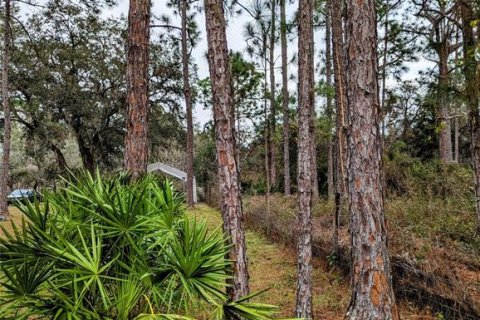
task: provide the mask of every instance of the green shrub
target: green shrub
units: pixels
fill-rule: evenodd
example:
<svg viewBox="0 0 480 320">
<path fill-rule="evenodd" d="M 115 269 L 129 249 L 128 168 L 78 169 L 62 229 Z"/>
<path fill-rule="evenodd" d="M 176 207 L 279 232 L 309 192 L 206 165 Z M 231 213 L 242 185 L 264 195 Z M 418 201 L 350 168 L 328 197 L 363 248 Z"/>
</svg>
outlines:
<svg viewBox="0 0 480 320">
<path fill-rule="evenodd" d="M 5 319 L 114 319 L 118 320 L 141 319 L 169 319 L 205 315 L 212 319 L 222 319 L 232 314 L 248 319 L 268 319 L 274 311 L 274 307 L 268 305 L 247 303 L 248 297 L 236 302 L 228 301 L 224 289 L 231 265 L 225 258 L 227 251 L 223 235 L 218 231 L 208 232 L 205 222 L 199 222 L 185 216 L 182 198 L 175 193 L 169 181 L 160 182 L 152 176 L 132 183 L 125 174 L 104 180 L 98 173 L 94 176 L 84 173 L 65 182 L 65 187 L 58 192 L 44 194 L 44 204 L 29 203 L 20 207 L 25 216 L 22 226 L 13 226 L 13 232 L 0 239 L 0 280 L 2 284 L 0 291 L 0 318 Z"/>
</svg>

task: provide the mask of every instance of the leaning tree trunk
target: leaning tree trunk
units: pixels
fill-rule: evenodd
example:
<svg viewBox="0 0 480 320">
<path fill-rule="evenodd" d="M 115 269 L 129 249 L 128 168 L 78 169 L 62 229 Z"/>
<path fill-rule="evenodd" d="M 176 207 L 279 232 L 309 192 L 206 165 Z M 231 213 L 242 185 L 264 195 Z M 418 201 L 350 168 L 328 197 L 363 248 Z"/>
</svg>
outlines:
<svg viewBox="0 0 480 320">
<path fill-rule="evenodd" d="M 127 126 L 127 133 L 125 139 L 124 167 L 128 171 L 136 178 L 146 172 L 148 156 L 147 131 L 148 127 L 148 106 L 149 102 L 148 91 L 149 38 L 150 32 L 150 9 L 151 5 L 150 0 L 130 0 L 128 23 L 127 64 L 127 101 L 128 105 Z"/>
<path fill-rule="evenodd" d="M 276 122 L 275 90 L 275 52 L 274 48 L 275 46 L 276 26 L 275 21 L 276 17 L 275 13 L 276 3 L 277 0 L 271 0 L 271 18 L 269 52 L 269 65 L 270 73 L 269 71 L 270 81 L 270 135 L 268 153 L 269 151 L 269 158 L 270 180 L 271 186 L 275 186 L 277 182 L 276 177 L 276 146 L 275 142 Z"/>
<path fill-rule="evenodd" d="M 192 103 L 191 92 L 189 78 L 189 63 L 188 59 L 187 30 L 187 0 L 181 0 L 181 17 L 182 21 L 181 30 L 182 55 L 183 73 L 183 88 L 186 106 L 187 130 L 186 171 L 187 175 L 187 179 L 186 183 L 187 187 L 187 203 L 191 208 L 194 204 L 193 171 L 193 126 Z"/>
<path fill-rule="evenodd" d="M 375 0 L 360 1 L 347 0 L 347 54 L 348 111 L 350 131 L 348 136 L 349 158 L 348 166 L 349 188 L 350 228 L 352 252 L 352 297 L 346 318 L 353 319 L 386 320 L 399 318 L 392 286 L 389 255 L 387 247 L 387 233 L 385 225 L 383 196 L 380 121 L 381 115 L 378 94 L 378 80 L 377 39 L 375 9 Z"/>
<path fill-rule="evenodd" d="M 475 38 L 472 22 L 476 19 L 473 9 L 473 1 L 467 0 L 463 0 L 461 3 L 462 26 L 464 46 L 463 45 L 464 63 L 464 73 L 466 81 L 466 94 L 468 110 L 468 115 L 471 139 L 471 144 L 472 162 L 474 170 L 475 186 L 475 193 L 477 221 L 477 231 L 480 232 L 480 124 L 479 101 L 479 91 L 478 84 L 480 80 L 478 72 L 478 63 L 475 57 L 475 49 L 479 43 Z"/>
<path fill-rule="evenodd" d="M 330 200 L 334 199 L 335 192 L 334 177 L 334 141 L 332 131 L 333 114 L 333 110 L 332 97 L 330 93 L 330 89 L 332 86 L 332 72 L 331 49 L 331 28 L 330 13 L 328 9 L 326 12 L 326 32 L 325 36 L 326 48 L 326 82 L 328 90 L 327 91 L 327 104 L 326 111 L 329 123 L 328 141 L 327 166 L 328 199 Z"/>
<path fill-rule="evenodd" d="M 297 178 L 298 190 L 298 241 L 297 245 L 298 255 L 298 271 L 296 301 L 296 316 L 300 318 L 312 319 L 313 315 L 312 306 L 312 231 L 311 211 L 313 187 L 312 168 L 313 164 L 312 157 L 312 133 L 311 123 L 314 100 L 314 88 L 313 69 L 311 65 L 313 53 L 313 0 L 299 0 L 299 19 L 298 62 L 298 121 L 299 125 L 298 132 L 298 174 Z"/>
<path fill-rule="evenodd" d="M 3 147 L 3 155 L 0 182 L 0 221 L 7 220 L 9 216 L 7 198 L 9 186 L 8 187 L 9 175 L 10 151 L 11 129 L 11 122 L 9 98 L 9 80 L 8 76 L 9 70 L 10 46 L 11 38 L 11 11 L 10 0 L 5 0 L 4 15 L 4 44 L 2 67 L 2 96 L 3 102 L 4 124 Z"/>
<path fill-rule="evenodd" d="M 335 147 L 335 195 L 334 230 L 333 237 L 334 251 L 337 252 L 339 247 L 338 234 L 341 213 L 347 192 L 347 181 L 346 177 L 347 167 L 347 155 L 346 130 L 347 108 L 345 60 L 343 20 L 344 0 L 339 3 L 333 0 L 329 0 L 328 3 L 331 19 L 332 29 L 332 47 L 335 85 L 336 126 Z"/>
<path fill-rule="evenodd" d="M 290 146 L 289 148 L 290 140 L 289 106 L 288 76 L 288 72 L 287 33 L 286 7 L 285 0 L 280 0 L 280 10 L 281 18 L 280 16 L 281 50 L 282 72 L 282 99 L 283 121 L 283 135 L 284 139 L 283 143 L 284 175 L 284 192 L 287 197 L 291 194 L 290 173 Z"/>
<path fill-rule="evenodd" d="M 223 227 L 231 246 L 229 258 L 233 263 L 233 272 L 232 277 L 229 281 L 228 293 L 231 299 L 238 299 L 249 293 L 248 274 L 245 237 L 244 220 L 241 197 L 239 173 L 236 161 L 236 143 L 234 133 L 234 122 L 233 115 L 234 108 L 232 94 L 232 84 L 226 36 L 223 0 L 205 0 L 205 8 L 209 67 L 212 83 L 213 109 L 215 126 L 219 184 L 221 199 L 221 210 L 224 223 Z"/>
</svg>

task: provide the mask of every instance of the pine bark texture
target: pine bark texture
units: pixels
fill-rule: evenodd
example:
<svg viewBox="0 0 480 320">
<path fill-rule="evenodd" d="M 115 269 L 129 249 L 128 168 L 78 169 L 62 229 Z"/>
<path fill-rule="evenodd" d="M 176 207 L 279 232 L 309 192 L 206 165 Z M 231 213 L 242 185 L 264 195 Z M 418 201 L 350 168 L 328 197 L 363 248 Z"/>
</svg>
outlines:
<svg viewBox="0 0 480 320">
<path fill-rule="evenodd" d="M 352 298 L 347 314 L 348 319 L 359 319 L 380 320 L 399 319 L 392 287 L 389 253 L 387 247 L 387 233 L 385 225 L 383 196 L 380 119 L 381 115 L 378 94 L 378 72 L 375 0 L 348 0 L 346 29 L 347 39 L 347 67 L 349 132 L 348 139 L 349 154 L 348 173 L 350 224 L 352 255 Z"/>
<path fill-rule="evenodd" d="M 296 316 L 300 318 L 309 319 L 313 318 L 312 303 L 312 228 L 311 214 L 313 186 L 312 133 L 311 123 L 314 100 L 314 88 L 313 69 L 311 65 L 313 53 L 313 0 L 299 0 L 299 31 L 298 50 L 298 120 L 299 125 L 298 132 L 298 174 L 297 178 L 298 190 L 298 240 L 297 244 L 298 258 L 298 271 L 296 301 Z"/>
<path fill-rule="evenodd" d="M 287 32 L 286 7 L 285 0 L 280 0 L 280 8 L 281 20 L 280 24 L 281 38 L 281 50 L 282 72 L 282 99 L 283 121 L 283 140 L 284 180 L 284 192 L 287 197 L 291 194 L 290 159 L 290 150 L 289 146 L 290 142 L 290 134 L 289 111 L 289 102 L 288 79 L 288 73 Z"/>
<path fill-rule="evenodd" d="M 148 156 L 147 131 L 148 127 L 148 106 L 149 102 L 148 91 L 148 74 L 149 52 L 150 24 L 150 9 L 151 5 L 150 0 L 130 0 L 128 23 L 127 64 L 127 101 L 128 105 L 127 124 L 127 132 L 125 140 L 124 168 L 135 178 L 146 172 Z"/>
<path fill-rule="evenodd" d="M 189 74 L 189 61 L 187 37 L 188 36 L 187 23 L 187 0 L 181 0 L 181 18 L 182 22 L 181 29 L 182 59 L 183 75 L 183 88 L 186 107 L 187 133 L 186 167 L 187 179 L 186 183 L 187 195 L 187 205 L 192 208 L 194 204 L 194 196 L 193 179 L 194 175 L 193 168 L 193 159 L 194 155 L 193 146 L 193 125 L 192 102 Z"/>
<path fill-rule="evenodd" d="M 11 120 L 9 98 L 9 63 L 11 39 L 11 5 L 10 0 L 5 0 L 4 13 L 4 33 L 3 46 L 4 44 L 2 67 L 2 96 L 4 120 L 3 147 L 3 155 L 0 182 L 0 221 L 9 219 L 9 215 L 7 199 L 9 188 L 8 182 L 9 182 L 10 145 L 11 137 Z"/>
<path fill-rule="evenodd" d="M 334 225 L 333 241 L 335 253 L 338 249 L 338 232 L 343 204 L 347 196 L 347 141 L 346 137 L 347 129 L 346 123 L 347 115 L 347 100 L 345 60 L 345 47 L 343 21 L 344 1 L 339 2 L 328 0 L 328 6 L 330 13 L 332 28 L 332 44 L 333 66 L 335 85 L 335 105 L 336 113 L 335 118 L 336 128 L 334 156 L 335 156 L 335 202 Z"/>
<path fill-rule="evenodd" d="M 233 272 L 230 285 L 227 289 L 230 298 L 235 300 L 249 294 L 248 274 L 244 223 L 238 167 L 236 161 L 236 145 L 234 133 L 234 109 L 232 93 L 232 83 L 226 36 L 226 27 L 223 4 L 223 0 L 205 0 L 205 9 L 208 50 L 208 56 L 210 75 L 212 82 L 213 109 L 215 127 L 219 185 L 221 200 L 221 211 L 224 223 L 223 227 L 231 246 L 229 257 L 233 262 Z"/>
<path fill-rule="evenodd" d="M 460 0 L 461 11 L 464 47 L 463 46 L 464 64 L 463 69 L 466 81 L 466 93 L 468 112 L 468 117 L 471 140 L 471 145 L 472 163 L 474 170 L 475 193 L 475 197 L 477 221 L 477 231 L 480 232 L 480 124 L 479 95 L 480 91 L 478 86 L 480 80 L 479 76 L 478 63 L 475 57 L 475 49 L 478 45 L 478 41 L 475 37 L 474 31 L 471 23 L 477 19 L 474 13 L 474 3 L 470 0 Z"/>
</svg>

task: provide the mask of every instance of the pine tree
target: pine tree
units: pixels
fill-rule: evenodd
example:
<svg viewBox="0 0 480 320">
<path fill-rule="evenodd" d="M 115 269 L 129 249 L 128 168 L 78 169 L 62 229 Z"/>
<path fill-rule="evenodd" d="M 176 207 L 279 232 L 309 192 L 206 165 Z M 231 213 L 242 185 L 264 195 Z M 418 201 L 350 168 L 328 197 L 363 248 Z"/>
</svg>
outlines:
<svg viewBox="0 0 480 320">
<path fill-rule="evenodd" d="M 475 57 L 475 51 L 478 46 L 478 35 L 475 37 L 473 26 L 479 23 L 475 14 L 473 1 L 469 0 L 459 0 L 462 23 L 463 43 L 463 51 L 464 63 L 463 70 L 466 82 L 465 89 L 468 111 L 468 117 L 471 140 L 471 150 L 472 162 L 474 170 L 475 193 L 475 197 L 477 220 L 477 232 L 480 232 L 480 132 L 479 85 L 480 78 L 478 68 L 478 63 Z"/>
<path fill-rule="evenodd" d="M 233 263 L 233 275 L 227 290 L 231 299 L 236 300 L 249 293 L 248 268 L 246 250 L 244 220 L 241 196 L 239 173 L 236 158 L 236 144 L 234 131 L 235 123 L 234 118 L 235 114 L 232 93 L 232 81 L 226 35 L 226 27 L 223 4 L 223 0 L 205 0 L 205 10 L 208 50 L 208 57 L 213 99 L 213 108 L 216 138 L 216 149 L 218 165 L 218 173 L 219 189 L 221 197 L 221 210 L 223 221 L 223 227 L 231 246 L 229 258 Z"/>
<path fill-rule="evenodd" d="M 393 293 L 384 212 L 381 151 L 382 147 L 380 120 L 381 116 L 378 93 L 378 72 L 375 0 L 358 1 L 348 0 L 346 25 L 347 45 L 348 121 L 350 129 L 348 136 L 349 160 L 348 165 L 349 187 L 350 229 L 352 248 L 352 298 L 346 317 L 350 319 L 390 320 L 399 318 Z"/>
<path fill-rule="evenodd" d="M 125 140 L 124 166 L 127 171 L 131 172 L 133 177 L 135 178 L 146 172 L 148 157 L 148 144 L 147 140 L 149 96 L 148 91 L 148 74 L 149 52 L 150 30 L 150 9 L 151 5 L 150 0 L 130 0 L 128 23 L 127 64 L 127 101 L 128 105 L 127 126 L 127 132 Z"/>
<path fill-rule="evenodd" d="M 8 219 L 9 215 L 7 199 L 8 191 L 9 170 L 10 160 L 11 121 L 10 111 L 9 90 L 9 63 L 11 43 L 11 5 L 10 0 L 5 0 L 4 13 L 4 28 L 2 72 L 2 97 L 3 107 L 4 123 L 3 146 L 2 145 L 3 155 L 0 182 L 0 221 Z"/>
<path fill-rule="evenodd" d="M 338 232 L 343 204 L 347 196 L 347 145 L 346 136 L 347 106 L 347 92 L 346 83 L 344 30 L 343 25 L 343 11 L 345 7 L 343 0 L 339 3 L 329 0 L 328 7 L 330 14 L 332 27 L 332 55 L 335 86 L 335 100 L 336 118 L 335 123 L 336 127 L 335 132 L 335 150 L 334 154 L 335 158 L 335 199 L 334 230 L 333 237 L 334 251 L 337 252 L 339 244 L 338 239 Z"/>
<path fill-rule="evenodd" d="M 191 207 L 194 205 L 194 198 L 193 191 L 194 193 L 193 182 L 194 177 L 193 166 L 193 159 L 194 155 L 193 144 L 193 140 L 194 136 L 193 129 L 192 100 L 189 76 L 189 59 L 187 38 L 188 34 L 187 25 L 187 14 L 188 0 L 181 0 L 181 35 L 182 55 L 183 77 L 183 89 L 186 107 L 187 131 L 186 165 L 187 179 L 186 183 L 187 187 L 187 205 Z"/>
<path fill-rule="evenodd" d="M 287 32 L 286 9 L 285 0 L 280 0 L 280 27 L 281 49 L 282 73 L 282 100 L 283 122 L 283 151 L 284 153 L 283 157 L 284 163 L 283 162 L 284 170 L 284 192 L 286 196 L 289 196 L 291 192 L 290 175 L 290 131 L 289 108 L 288 74 L 288 53 Z"/>
<path fill-rule="evenodd" d="M 314 101 L 314 77 L 312 65 L 313 59 L 313 0 L 299 0 L 298 57 L 298 121 L 299 125 L 298 132 L 298 174 L 297 178 L 298 192 L 298 238 L 297 242 L 298 260 L 297 264 L 298 268 L 296 302 L 296 316 L 300 318 L 313 319 L 312 296 L 312 220 L 311 214 L 313 190 L 312 132 L 311 124 Z"/>
</svg>

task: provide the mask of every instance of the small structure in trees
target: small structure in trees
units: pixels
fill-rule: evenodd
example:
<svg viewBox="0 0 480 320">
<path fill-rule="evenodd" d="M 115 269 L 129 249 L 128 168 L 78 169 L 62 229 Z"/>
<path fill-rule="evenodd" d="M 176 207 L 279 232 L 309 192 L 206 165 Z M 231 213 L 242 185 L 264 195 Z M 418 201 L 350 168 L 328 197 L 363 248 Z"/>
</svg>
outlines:
<svg viewBox="0 0 480 320">
<path fill-rule="evenodd" d="M 178 179 L 181 180 L 185 188 L 187 181 L 187 173 L 178 169 L 162 163 L 158 162 L 154 163 L 147 166 L 147 172 L 162 172 L 162 173 L 167 175 Z M 195 177 L 193 177 L 193 203 L 197 203 L 197 194 L 196 181 Z"/>
</svg>

